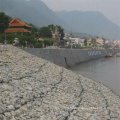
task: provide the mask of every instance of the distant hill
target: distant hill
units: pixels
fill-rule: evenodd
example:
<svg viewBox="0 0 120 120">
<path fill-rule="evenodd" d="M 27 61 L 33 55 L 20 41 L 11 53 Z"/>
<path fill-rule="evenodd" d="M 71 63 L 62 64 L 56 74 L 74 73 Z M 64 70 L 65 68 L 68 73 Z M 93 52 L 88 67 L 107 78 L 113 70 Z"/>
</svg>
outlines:
<svg viewBox="0 0 120 120">
<path fill-rule="evenodd" d="M 84 33 L 86 34 L 80 34 L 84 36 L 85 36 L 89 34 L 95 36 L 99 36 L 107 38 L 111 38 L 120 39 L 120 29 L 117 25 L 110 21 L 104 16 L 101 13 L 97 12 L 93 12 L 91 11 L 87 12 L 75 11 L 67 12 L 63 11 L 59 12 L 54 12 L 50 9 L 49 9 L 47 5 L 40 0 L 29 0 L 31 1 L 25 0 L 0 0 L 0 12 L 4 12 L 8 15 L 12 17 L 12 18 L 17 17 L 23 20 L 24 22 L 31 23 L 37 26 L 38 27 L 46 26 L 50 24 L 52 24 L 56 25 L 56 24 L 60 25 L 66 29 L 66 30 L 75 32 Z"/>
<path fill-rule="evenodd" d="M 70 25 L 71 25 L 73 31 L 78 32 L 86 33 L 88 34 L 95 35 L 103 37 L 110 38 L 120 39 L 120 27 L 119 27 L 114 23 L 107 19 L 104 15 L 99 12 L 91 11 L 85 12 L 79 11 L 75 11 L 67 12 L 63 11 L 61 12 L 56 12 L 57 15 L 66 22 Z"/>
<path fill-rule="evenodd" d="M 95 38 L 99 36 L 96 36 L 84 33 L 74 32 L 68 31 L 69 34 L 72 34 L 73 37 L 86 38 L 86 37 L 91 38 Z"/>
</svg>

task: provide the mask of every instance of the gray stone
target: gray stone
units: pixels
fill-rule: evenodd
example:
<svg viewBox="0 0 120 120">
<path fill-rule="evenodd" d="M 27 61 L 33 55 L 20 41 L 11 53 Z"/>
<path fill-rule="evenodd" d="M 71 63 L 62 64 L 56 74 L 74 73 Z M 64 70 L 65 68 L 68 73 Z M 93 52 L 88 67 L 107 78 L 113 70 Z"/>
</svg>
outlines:
<svg viewBox="0 0 120 120">
<path fill-rule="evenodd" d="M 11 119 L 12 117 L 11 113 L 7 112 L 6 111 L 5 116 L 8 118 L 6 119 Z"/>
<path fill-rule="evenodd" d="M 7 110 L 10 111 L 14 111 L 15 109 L 13 105 L 9 105 L 8 107 L 7 105 Z"/>
<path fill-rule="evenodd" d="M 21 112 L 20 110 L 16 110 L 15 112 L 15 116 L 19 117 L 18 116 L 22 113 Z"/>
<path fill-rule="evenodd" d="M 13 87 L 9 85 L 4 84 L 0 87 L 4 90 L 2 91 L 13 91 Z"/>
<path fill-rule="evenodd" d="M 3 117 L 0 113 L 0 120 L 3 120 Z"/>
</svg>

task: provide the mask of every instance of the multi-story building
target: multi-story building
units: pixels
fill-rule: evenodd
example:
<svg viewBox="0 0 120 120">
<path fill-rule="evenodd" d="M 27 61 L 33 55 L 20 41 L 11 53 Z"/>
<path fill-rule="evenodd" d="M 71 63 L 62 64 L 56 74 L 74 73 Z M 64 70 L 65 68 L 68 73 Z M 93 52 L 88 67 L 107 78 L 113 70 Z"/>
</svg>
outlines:
<svg viewBox="0 0 120 120">
<path fill-rule="evenodd" d="M 84 45 L 84 41 L 86 40 L 82 38 L 81 41 L 81 47 L 85 46 Z"/>
<path fill-rule="evenodd" d="M 73 45 L 81 45 L 81 39 L 79 38 L 70 38 L 72 46 Z"/>
<path fill-rule="evenodd" d="M 96 42 L 102 46 L 106 45 L 105 44 L 105 39 L 101 38 L 96 38 Z"/>
<path fill-rule="evenodd" d="M 88 38 L 87 41 L 87 46 L 91 46 L 91 42 L 92 42 L 91 38 Z"/>
<path fill-rule="evenodd" d="M 114 44 L 120 47 L 120 40 L 116 40 L 115 39 Z"/>
</svg>

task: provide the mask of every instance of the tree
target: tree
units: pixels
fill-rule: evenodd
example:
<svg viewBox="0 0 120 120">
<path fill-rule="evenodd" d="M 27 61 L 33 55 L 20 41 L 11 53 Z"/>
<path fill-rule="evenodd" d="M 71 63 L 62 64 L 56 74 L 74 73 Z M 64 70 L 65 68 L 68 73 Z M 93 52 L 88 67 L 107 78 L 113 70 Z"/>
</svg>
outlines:
<svg viewBox="0 0 120 120">
<path fill-rule="evenodd" d="M 61 34 L 61 38 L 59 39 L 63 40 L 64 34 L 64 30 L 60 25 L 56 25 L 56 27 L 57 27 L 60 34 Z"/>
<path fill-rule="evenodd" d="M 96 39 L 92 38 L 91 41 L 91 43 L 94 45 L 92 46 L 96 46 Z"/>
<path fill-rule="evenodd" d="M 85 39 L 84 42 L 84 46 L 87 46 L 87 39 Z"/>
<path fill-rule="evenodd" d="M 53 45 L 53 41 L 50 39 L 45 39 L 44 42 L 45 47 L 46 46 L 50 46 Z"/>
<path fill-rule="evenodd" d="M 28 25 L 32 26 L 31 29 L 32 34 L 35 34 L 35 36 L 38 32 L 39 31 L 38 28 L 31 23 Z"/>
<path fill-rule="evenodd" d="M 56 28 L 57 28 L 59 32 L 60 35 L 61 33 L 60 39 L 63 40 L 64 34 L 64 29 L 59 25 L 54 26 L 53 24 L 49 25 L 48 24 L 48 29 L 49 27 L 51 31 L 52 30 L 54 33 Z"/>
<path fill-rule="evenodd" d="M 4 12 L 0 12 L 0 33 L 4 33 L 5 29 L 9 27 L 10 17 L 6 15 L 5 14 Z"/>
<path fill-rule="evenodd" d="M 54 33 L 55 31 L 55 26 L 52 24 L 47 26 L 49 27 L 47 28 L 51 28 L 49 29 L 53 31 Z"/>
<path fill-rule="evenodd" d="M 42 48 L 44 43 L 41 41 L 37 41 L 34 46 L 36 48 Z"/>
<path fill-rule="evenodd" d="M 52 33 L 50 29 L 50 28 L 45 26 L 45 27 L 40 28 L 39 32 L 39 36 L 42 37 L 51 38 L 52 37 Z"/>
</svg>

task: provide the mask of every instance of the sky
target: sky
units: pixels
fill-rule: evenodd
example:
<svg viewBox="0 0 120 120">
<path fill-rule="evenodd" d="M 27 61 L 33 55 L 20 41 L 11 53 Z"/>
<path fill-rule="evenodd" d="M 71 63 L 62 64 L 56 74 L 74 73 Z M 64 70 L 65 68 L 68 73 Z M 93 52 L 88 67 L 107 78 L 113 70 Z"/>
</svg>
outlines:
<svg viewBox="0 0 120 120">
<path fill-rule="evenodd" d="M 98 11 L 104 14 L 104 16 L 105 16 L 110 20 L 120 26 L 120 0 L 42 0 L 43 2 L 47 4 L 48 7 L 54 11 L 64 11 L 62 10 L 69 11 L 77 10 L 80 11 Z"/>
</svg>

